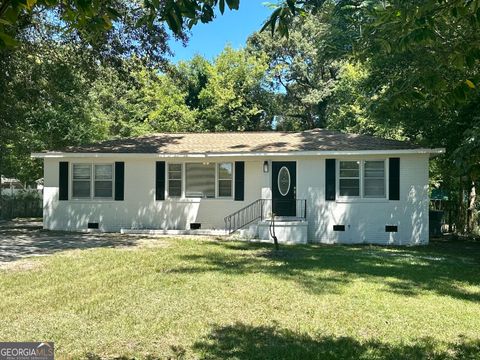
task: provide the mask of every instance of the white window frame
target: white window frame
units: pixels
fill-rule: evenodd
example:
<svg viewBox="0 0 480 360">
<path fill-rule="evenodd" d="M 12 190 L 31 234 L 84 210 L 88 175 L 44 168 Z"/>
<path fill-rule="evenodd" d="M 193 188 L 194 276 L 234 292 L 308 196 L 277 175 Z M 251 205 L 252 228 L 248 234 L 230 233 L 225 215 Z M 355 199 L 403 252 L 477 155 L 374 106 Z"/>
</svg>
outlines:
<svg viewBox="0 0 480 360">
<path fill-rule="evenodd" d="M 223 162 L 217 162 L 216 165 L 216 198 L 223 199 L 233 199 L 234 193 L 234 163 L 233 161 L 225 161 Z M 220 196 L 219 192 L 220 188 L 220 184 L 219 184 L 221 180 L 224 181 L 231 181 L 231 195 L 229 196 Z M 232 170 L 232 175 L 231 179 L 221 178 L 220 177 L 220 165 L 222 165 L 223 164 L 231 164 Z"/>
<path fill-rule="evenodd" d="M 346 159 L 336 159 L 336 197 L 340 202 L 345 200 L 352 201 L 388 201 L 389 197 L 389 176 L 388 159 L 384 158 L 360 159 L 356 158 L 352 159 L 344 158 Z M 364 167 L 366 161 L 384 161 L 384 167 L 385 195 L 382 197 L 364 196 L 364 183 L 365 179 L 364 174 Z M 340 161 L 355 161 L 359 162 L 359 185 L 360 187 L 359 192 L 359 196 L 340 196 Z"/>
<path fill-rule="evenodd" d="M 336 165 L 337 171 L 337 196 L 338 198 L 353 199 L 357 199 L 362 198 L 362 189 L 363 185 L 362 180 L 362 171 L 363 167 L 362 165 L 362 161 L 357 159 L 343 159 L 341 160 L 337 160 L 337 167 Z M 359 194 L 358 196 L 354 196 L 350 195 L 351 196 L 340 195 L 340 179 L 358 179 L 359 181 Z M 340 177 L 340 163 L 342 162 L 357 162 L 358 164 L 359 177 Z"/>
<path fill-rule="evenodd" d="M 72 163 L 70 167 L 71 180 L 70 181 L 70 198 L 77 201 L 86 200 L 113 200 L 115 192 L 115 167 L 113 163 L 79 162 L 77 163 Z M 112 180 L 111 178 L 112 186 L 112 197 L 94 197 L 95 191 L 95 165 L 108 165 L 112 167 Z M 74 181 L 81 181 L 90 182 L 90 192 L 89 197 L 77 197 L 73 196 L 73 185 Z M 73 170 L 75 165 L 90 165 L 90 180 L 74 180 L 74 174 Z M 101 179 L 97 181 L 109 181 L 107 180 L 103 180 Z"/>
<path fill-rule="evenodd" d="M 87 163 L 81 162 L 83 163 L 72 163 L 71 168 L 71 179 L 70 183 L 71 187 L 70 193 L 71 191 L 71 199 L 82 200 L 90 200 L 92 197 L 92 183 L 93 173 L 92 175 L 93 164 L 91 163 Z M 90 186 L 89 191 L 89 196 L 87 197 L 82 197 L 74 196 L 74 182 L 89 182 Z M 77 165 L 83 165 L 90 166 L 90 178 L 88 179 L 80 179 L 76 180 L 74 177 L 74 167 Z"/>
<path fill-rule="evenodd" d="M 184 182 L 185 172 L 185 167 L 183 163 L 173 162 L 167 164 L 166 182 L 167 186 L 167 197 L 174 199 L 180 199 L 185 197 L 185 191 L 184 186 L 185 180 Z M 170 172 L 170 166 L 173 165 L 180 165 L 180 172 L 181 176 L 180 181 L 180 195 L 178 196 L 171 196 L 170 193 L 170 176 L 169 178 Z M 178 182 L 178 179 L 173 180 Z"/>
</svg>

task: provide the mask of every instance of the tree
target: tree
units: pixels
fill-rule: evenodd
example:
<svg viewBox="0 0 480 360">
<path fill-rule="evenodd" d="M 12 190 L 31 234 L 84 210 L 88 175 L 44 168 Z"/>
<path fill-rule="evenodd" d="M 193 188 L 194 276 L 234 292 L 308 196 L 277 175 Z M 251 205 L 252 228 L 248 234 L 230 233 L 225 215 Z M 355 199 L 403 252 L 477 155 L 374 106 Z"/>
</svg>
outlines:
<svg viewBox="0 0 480 360">
<path fill-rule="evenodd" d="M 18 48 L 13 51 L 0 52 L 0 68 L 9 70 L 0 73 L 0 124 L 1 130 L 0 135 L 0 167 L 3 175 L 18 177 L 22 182 L 28 182 L 40 177 L 40 167 L 30 159 L 30 152 L 49 148 L 56 148 L 102 138 L 104 131 L 101 125 L 92 121 L 88 104 L 89 76 L 85 69 L 78 65 L 78 61 L 81 57 L 74 48 L 64 46 L 53 49 L 49 43 Z"/>
<path fill-rule="evenodd" d="M 107 67 L 102 69 L 101 75 L 95 83 L 90 92 L 91 98 L 95 108 L 94 116 L 96 121 L 107 126 L 107 137 L 132 137 L 157 132 L 192 131 L 198 128 L 195 120 L 196 112 L 188 107 L 186 103 L 187 94 L 179 88 L 169 76 L 162 74 L 158 74 L 156 70 L 148 68 L 136 60 L 132 59 L 124 62 L 125 72 L 128 71 L 130 79 L 126 81 L 123 75 L 118 72 L 116 68 Z"/>
<path fill-rule="evenodd" d="M 267 67 L 265 54 L 261 53 L 255 55 L 243 50 L 235 50 L 227 46 L 207 69 L 208 80 L 198 97 L 199 101 L 200 119 L 203 129 L 210 131 L 229 131 L 260 130 L 270 128 L 273 116 L 272 109 L 271 96 L 265 88 L 265 71 Z"/>
<path fill-rule="evenodd" d="M 187 93 L 186 103 L 191 110 L 198 110 L 200 107 L 200 94 L 207 84 L 210 75 L 209 70 L 211 65 L 210 62 L 200 55 L 196 55 L 188 61 L 180 61 L 176 67 L 172 67 L 168 73 L 176 83 L 178 83 L 182 90 Z"/>
<path fill-rule="evenodd" d="M 433 147 L 440 146 L 447 148 L 447 157 L 435 161 L 433 168 L 441 174 L 441 181 L 450 193 L 450 199 L 455 205 L 457 231 L 473 231 L 479 201 L 475 195 L 479 180 L 478 171 L 480 159 L 472 155 L 480 146 L 478 127 L 479 119 L 476 115 L 480 101 L 478 90 L 480 79 L 478 67 L 480 57 L 480 3 L 476 1 L 453 0 L 448 2 L 435 0 L 415 1 L 370 1 L 286 0 L 275 9 L 263 28 L 278 36 L 289 37 L 295 30 L 298 19 L 310 14 L 318 14 L 333 6 L 333 21 L 335 25 L 329 35 L 342 29 L 344 41 L 332 41 L 339 52 L 350 42 L 347 59 L 364 71 L 365 76 L 355 79 L 353 69 L 343 68 L 340 74 L 341 78 L 332 98 L 335 104 L 328 112 L 330 126 L 351 129 L 361 132 L 372 132 L 394 137 L 408 139 Z"/>
<path fill-rule="evenodd" d="M 0 47 L 16 45 L 19 41 L 16 35 L 16 28 L 24 19 L 46 11 L 57 16 L 59 22 L 63 23 L 69 31 L 85 39 L 93 40 L 94 44 L 100 38 L 107 36 L 113 31 L 120 30 L 119 35 L 124 35 L 141 42 L 148 39 L 147 45 L 152 52 L 156 50 L 149 45 L 155 45 L 155 36 L 162 35 L 157 32 L 163 32 L 163 24 L 167 24 L 168 28 L 175 34 L 179 36 L 184 36 L 185 30 L 199 22 L 206 23 L 212 20 L 215 16 L 214 10 L 218 6 L 219 11 L 223 14 L 225 10 L 225 5 L 232 10 L 238 9 L 239 0 L 174 0 L 132 1 L 110 0 L 106 1 L 94 0 L 73 0 L 69 1 L 53 0 L 1 0 L 0 5 Z M 140 33 L 135 31 L 141 29 Z"/>
<path fill-rule="evenodd" d="M 327 126 L 326 110 L 336 83 L 340 62 L 336 55 L 332 53 L 327 34 L 331 31 L 332 27 L 330 23 L 331 15 L 329 9 L 315 16 L 311 15 L 296 19 L 290 28 L 289 37 L 287 38 L 277 34 L 273 36 L 266 32 L 256 33 L 248 39 L 248 49 L 251 53 L 262 52 L 267 53 L 269 66 L 267 70 L 268 77 L 272 80 L 272 90 L 285 94 L 280 97 L 283 103 L 282 120 L 278 127 L 291 130 L 298 129 L 309 129 L 317 127 L 323 127 Z"/>
</svg>

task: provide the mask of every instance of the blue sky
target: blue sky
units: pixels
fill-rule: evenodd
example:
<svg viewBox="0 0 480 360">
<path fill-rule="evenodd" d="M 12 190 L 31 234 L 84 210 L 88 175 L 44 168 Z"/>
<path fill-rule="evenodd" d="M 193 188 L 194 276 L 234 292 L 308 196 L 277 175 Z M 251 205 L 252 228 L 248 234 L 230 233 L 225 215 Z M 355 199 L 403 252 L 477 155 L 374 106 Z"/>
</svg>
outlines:
<svg viewBox="0 0 480 360">
<path fill-rule="evenodd" d="M 267 6 L 263 5 L 267 0 L 240 0 L 240 7 L 238 11 L 231 11 L 226 9 L 224 15 L 218 15 L 212 22 L 205 24 L 198 24 L 192 30 L 191 35 L 186 47 L 183 44 L 172 39 L 169 45 L 175 54 L 172 60 L 174 62 L 191 59 L 196 53 L 202 55 L 208 59 L 211 59 L 221 52 L 225 45 L 229 44 L 236 48 L 244 46 L 249 35 L 255 31 L 259 30 L 272 11 Z"/>
</svg>

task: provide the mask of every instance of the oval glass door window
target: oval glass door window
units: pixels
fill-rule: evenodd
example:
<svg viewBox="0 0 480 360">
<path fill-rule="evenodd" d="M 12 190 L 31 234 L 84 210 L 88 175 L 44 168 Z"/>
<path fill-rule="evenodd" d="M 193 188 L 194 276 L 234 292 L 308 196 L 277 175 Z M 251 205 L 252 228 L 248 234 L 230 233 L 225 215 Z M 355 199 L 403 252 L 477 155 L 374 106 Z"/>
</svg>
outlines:
<svg viewBox="0 0 480 360">
<path fill-rule="evenodd" d="M 284 166 L 279 170 L 278 177 L 278 187 L 279 191 L 282 196 L 286 196 L 288 193 L 290 189 L 291 179 L 289 170 Z"/>
</svg>

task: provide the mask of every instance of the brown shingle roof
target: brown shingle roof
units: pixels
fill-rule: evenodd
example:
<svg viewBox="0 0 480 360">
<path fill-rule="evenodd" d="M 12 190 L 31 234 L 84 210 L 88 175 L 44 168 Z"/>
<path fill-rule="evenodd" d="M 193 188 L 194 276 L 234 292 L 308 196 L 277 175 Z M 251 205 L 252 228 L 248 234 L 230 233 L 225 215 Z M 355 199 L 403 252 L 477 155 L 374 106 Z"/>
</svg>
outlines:
<svg viewBox="0 0 480 360">
<path fill-rule="evenodd" d="M 303 151 L 344 151 L 367 150 L 390 150 L 413 149 L 419 148 L 419 146 L 406 142 L 386 139 L 365 135 L 348 134 L 320 129 L 301 132 L 229 132 L 205 133 L 162 133 L 133 138 L 111 140 L 89 145 L 74 147 L 69 147 L 60 151 L 71 153 L 166 153 L 171 154 L 186 153 L 232 153 L 255 152 L 280 152 Z"/>
</svg>

